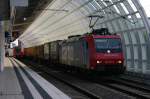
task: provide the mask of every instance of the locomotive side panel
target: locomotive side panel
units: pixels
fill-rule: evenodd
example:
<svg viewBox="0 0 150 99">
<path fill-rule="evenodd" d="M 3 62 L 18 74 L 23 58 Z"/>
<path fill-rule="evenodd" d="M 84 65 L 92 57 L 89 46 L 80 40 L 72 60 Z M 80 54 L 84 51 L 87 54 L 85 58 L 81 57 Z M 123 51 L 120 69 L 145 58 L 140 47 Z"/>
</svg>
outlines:
<svg viewBox="0 0 150 99">
<path fill-rule="evenodd" d="M 55 42 L 51 42 L 50 45 L 50 51 L 49 49 L 50 53 L 50 57 L 51 63 L 59 63 L 59 42 L 61 41 L 53 41 Z"/>
<path fill-rule="evenodd" d="M 86 45 L 85 40 L 73 40 L 75 41 L 70 41 L 66 42 L 63 44 L 62 45 L 60 53 L 61 54 L 60 57 L 60 61 L 61 63 L 66 65 L 73 66 L 81 68 L 86 68 L 86 67 L 89 62 L 87 56 L 88 58 L 88 51 Z"/>
<path fill-rule="evenodd" d="M 89 64 L 89 49 L 88 42 L 84 39 L 81 40 L 81 46 L 82 52 L 81 56 L 82 54 L 82 61 L 83 67 L 87 68 L 87 67 Z"/>
<path fill-rule="evenodd" d="M 47 44 L 44 44 L 44 60 L 48 61 L 49 60 L 49 56 L 50 54 L 49 51 L 50 53 L 49 49 L 50 50 L 49 46 L 50 48 L 49 43 L 45 43 Z"/>
<path fill-rule="evenodd" d="M 68 46 L 65 44 L 64 43 L 62 47 L 62 51 L 61 60 L 62 64 L 66 64 L 67 66 L 68 61 L 67 63 L 68 55 Z"/>
<path fill-rule="evenodd" d="M 44 58 L 44 46 L 42 45 L 40 46 L 39 47 L 39 54 L 40 52 L 39 56 L 40 55 L 39 57 L 42 61 Z"/>
<path fill-rule="evenodd" d="M 31 48 L 26 48 L 24 49 L 25 53 L 25 56 L 28 58 L 30 58 L 34 60 L 36 59 L 36 51 L 35 47 L 29 47 Z"/>
<path fill-rule="evenodd" d="M 42 62 L 44 58 L 43 59 L 44 55 L 44 50 L 43 45 L 42 45 L 35 47 L 37 60 L 38 62 Z"/>
<path fill-rule="evenodd" d="M 84 68 L 83 65 L 84 64 L 83 61 L 83 56 L 84 58 L 83 54 L 84 56 L 83 51 L 83 50 L 82 46 L 83 48 L 82 43 L 81 41 L 75 41 L 74 44 L 74 52 L 71 53 L 74 53 L 74 60 L 71 62 L 75 63 L 72 65 L 75 66 L 79 67 Z"/>
<path fill-rule="evenodd" d="M 74 53 L 74 47 L 73 49 L 74 45 L 73 42 L 68 42 L 70 43 L 67 43 L 66 47 L 66 51 L 67 55 L 66 53 L 67 58 L 66 59 L 65 64 L 70 66 L 73 65 L 74 55 L 73 51 Z"/>
</svg>

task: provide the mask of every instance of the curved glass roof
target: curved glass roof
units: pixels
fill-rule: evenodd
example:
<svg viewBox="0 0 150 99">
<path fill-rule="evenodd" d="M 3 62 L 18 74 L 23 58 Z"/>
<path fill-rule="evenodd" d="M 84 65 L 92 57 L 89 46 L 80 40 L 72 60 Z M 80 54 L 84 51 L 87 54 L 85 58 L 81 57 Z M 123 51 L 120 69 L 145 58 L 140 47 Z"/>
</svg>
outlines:
<svg viewBox="0 0 150 99">
<path fill-rule="evenodd" d="M 47 42 L 59 39 L 65 39 L 67 36 L 77 34 L 82 34 L 90 31 L 89 24 L 91 19 L 87 16 L 92 16 L 96 15 L 100 17 L 94 28 L 100 28 L 105 27 L 109 28 L 110 32 L 113 33 L 123 33 L 123 31 L 128 30 L 134 28 L 138 28 L 143 27 L 143 23 L 142 23 L 140 14 L 135 5 L 133 1 L 135 0 L 53 0 L 53 2 L 49 4 L 41 14 L 23 34 L 19 39 L 23 42 L 26 47 L 28 47 L 38 45 Z M 93 22 L 98 18 L 93 18 Z M 50 10 L 48 9 L 55 9 L 54 11 Z"/>
<path fill-rule="evenodd" d="M 140 0 L 140 1 L 146 12 L 148 16 L 149 18 L 150 16 L 150 2 L 147 0 Z"/>
<path fill-rule="evenodd" d="M 40 15 L 29 27 L 19 38 L 19 40 L 23 42 L 24 47 L 30 47 L 46 43 L 51 41 L 65 39 L 69 36 L 74 35 L 81 34 L 92 31 L 89 27 L 90 21 L 90 17 L 88 16 L 92 16 L 92 18 L 91 24 L 95 24 L 94 29 L 100 28 L 108 28 L 111 33 L 118 33 L 122 37 L 125 59 L 125 64 L 127 67 L 128 71 L 140 72 L 145 73 L 150 73 L 150 52 L 149 54 L 150 46 L 150 39 L 149 35 L 150 31 L 150 26 L 148 22 L 148 19 L 144 10 L 142 6 L 146 0 L 139 0 L 143 3 L 142 4 L 137 0 L 53 0 L 43 11 Z M 96 23 L 94 22 L 97 21 Z"/>
</svg>

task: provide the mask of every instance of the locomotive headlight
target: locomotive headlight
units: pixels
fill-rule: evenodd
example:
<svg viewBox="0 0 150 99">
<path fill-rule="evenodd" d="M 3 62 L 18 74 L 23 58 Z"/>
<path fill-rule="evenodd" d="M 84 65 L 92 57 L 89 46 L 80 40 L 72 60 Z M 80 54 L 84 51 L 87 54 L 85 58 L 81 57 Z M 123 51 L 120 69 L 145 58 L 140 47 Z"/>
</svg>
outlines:
<svg viewBox="0 0 150 99">
<path fill-rule="evenodd" d="M 120 60 L 118 61 L 116 62 L 120 64 L 123 62 Z"/>
<path fill-rule="evenodd" d="M 102 61 L 97 61 L 97 64 L 102 63 Z"/>
</svg>

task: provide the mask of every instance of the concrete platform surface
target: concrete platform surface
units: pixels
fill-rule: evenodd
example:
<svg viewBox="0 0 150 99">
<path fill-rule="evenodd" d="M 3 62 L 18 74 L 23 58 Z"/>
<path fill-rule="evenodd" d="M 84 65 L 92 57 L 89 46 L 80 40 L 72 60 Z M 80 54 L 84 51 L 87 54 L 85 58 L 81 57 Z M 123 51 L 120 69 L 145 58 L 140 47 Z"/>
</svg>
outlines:
<svg viewBox="0 0 150 99">
<path fill-rule="evenodd" d="M 20 85 L 16 76 L 16 74 L 14 70 L 13 69 L 12 63 L 10 62 L 8 58 L 5 58 L 5 70 L 2 72 L 0 72 L 0 99 L 24 99 L 24 98 Z"/>
<path fill-rule="evenodd" d="M 5 58 L 5 67 L 4 71 L 0 73 L 0 99 L 70 99 L 70 97 L 65 94 L 58 89 L 53 85 L 43 78 L 38 74 L 26 66 L 26 65 L 19 61 L 14 58 Z"/>
</svg>

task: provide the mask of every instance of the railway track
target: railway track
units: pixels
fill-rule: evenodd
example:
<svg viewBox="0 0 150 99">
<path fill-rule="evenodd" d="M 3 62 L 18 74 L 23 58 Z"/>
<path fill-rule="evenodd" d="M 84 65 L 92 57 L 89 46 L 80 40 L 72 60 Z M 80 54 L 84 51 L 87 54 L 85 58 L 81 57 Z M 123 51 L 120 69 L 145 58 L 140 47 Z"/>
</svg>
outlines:
<svg viewBox="0 0 150 99">
<path fill-rule="evenodd" d="M 133 88 L 137 89 L 144 92 L 149 92 L 150 94 L 150 86 L 142 84 L 141 82 L 139 85 L 139 83 L 132 80 L 133 81 L 129 80 L 129 81 L 125 79 L 119 78 L 117 79 L 111 79 L 110 81 L 114 82 L 115 83 L 120 84 Z"/>
<path fill-rule="evenodd" d="M 150 99 L 150 92 L 147 92 L 146 90 L 142 91 L 144 90 L 140 91 L 142 90 L 137 90 L 141 88 L 137 87 L 135 89 L 135 86 L 133 87 L 130 86 L 132 85 L 128 86 L 126 84 L 118 83 L 119 82 L 115 83 L 101 83 L 101 82 L 98 84 L 106 86 L 113 89 L 123 93 L 129 94 L 127 95 L 131 96 L 141 99 Z"/>
<path fill-rule="evenodd" d="M 128 79 L 128 77 L 124 77 L 118 76 L 120 77 L 103 77 L 99 79 L 90 79 L 100 85 L 102 85 L 109 88 L 116 90 L 116 91 L 124 93 L 130 96 L 132 96 L 136 98 L 137 99 L 150 99 L 150 86 L 147 84 L 143 83 L 143 81 L 141 82 L 142 81 Z"/>
<path fill-rule="evenodd" d="M 123 76 L 119 77 L 119 79 L 129 82 L 135 83 L 141 85 L 148 86 L 150 89 L 150 80 L 148 79 L 141 78 L 143 79 L 135 77 L 134 78 L 131 76 L 125 75 L 121 75 Z M 132 78 L 131 79 L 131 77 L 132 77 Z"/>
<path fill-rule="evenodd" d="M 47 69 L 46 71 L 44 67 L 44 69 L 38 66 L 34 66 L 32 63 L 32 69 L 30 66 L 31 69 L 35 70 L 39 69 L 37 70 L 41 72 L 39 73 L 43 73 L 50 76 L 59 81 L 62 83 L 63 83 L 72 88 L 84 95 L 88 97 L 90 99 L 102 99 L 102 98 L 93 93 L 88 91 L 89 90 L 85 90 L 85 89 L 80 87 L 80 86 L 70 83 L 71 82 L 64 79 L 59 76 L 58 77 L 58 72 L 51 70 L 51 72 L 49 68 L 49 72 Z M 16 60 L 14 60 L 16 63 L 20 65 Z"/>
<path fill-rule="evenodd" d="M 123 77 L 119 76 L 121 77 L 110 77 L 105 79 L 104 77 L 103 81 L 100 81 L 94 80 L 95 82 L 101 85 L 103 85 L 118 91 L 121 92 L 125 93 L 131 96 L 141 99 L 150 99 L 150 86 L 146 84 L 141 82 L 142 81 L 128 79 L 128 77 Z"/>
<path fill-rule="evenodd" d="M 77 79 L 73 77 L 69 77 L 61 73 L 55 72 L 54 72 L 50 69 L 45 67 L 41 67 L 43 68 L 37 66 L 33 68 L 35 68 L 41 71 L 50 76 L 51 76 L 57 80 L 73 88 L 83 94 L 87 96 L 92 99 L 119 99 L 131 99 L 135 98 L 144 99 L 150 99 L 150 89 L 145 86 L 131 82 L 129 82 L 125 80 L 121 79 L 117 79 L 111 78 L 105 81 L 93 81 L 96 83 L 91 82 L 83 81 Z M 117 96 L 118 92 L 121 96 L 122 95 L 122 98 L 119 96 Z M 105 95 L 101 94 L 103 93 L 107 94 Z M 115 97 L 115 98 L 111 98 L 111 97 Z M 94 91 L 96 90 L 98 90 L 98 91 Z M 32 65 L 34 66 L 33 63 Z M 110 91 L 111 89 L 111 93 Z M 113 96 L 112 94 L 113 92 Z M 115 92 L 116 94 L 114 94 Z M 116 95 L 116 97 L 114 96 Z M 87 88 L 88 87 L 90 88 Z M 95 87 L 95 90 L 94 89 Z M 103 91 L 105 92 L 102 92 Z M 111 96 L 108 96 L 109 95 Z"/>
<path fill-rule="evenodd" d="M 150 85 L 144 82 L 145 81 L 147 80 L 142 79 L 142 82 L 141 79 L 131 79 L 131 76 L 130 78 L 127 76 L 112 76 L 110 77 L 105 77 L 107 78 L 103 77 L 98 80 L 96 79 L 93 80 L 92 78 L 93 81 L 99 84 L 115 90 L 129 95 L 130 96 L 131 96 L 141 99 L 141 98 L 144 99 L 150 99 Z"/>
</svg>

